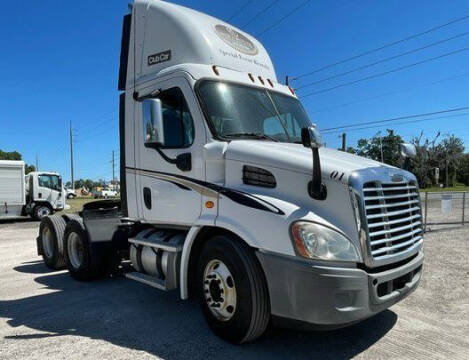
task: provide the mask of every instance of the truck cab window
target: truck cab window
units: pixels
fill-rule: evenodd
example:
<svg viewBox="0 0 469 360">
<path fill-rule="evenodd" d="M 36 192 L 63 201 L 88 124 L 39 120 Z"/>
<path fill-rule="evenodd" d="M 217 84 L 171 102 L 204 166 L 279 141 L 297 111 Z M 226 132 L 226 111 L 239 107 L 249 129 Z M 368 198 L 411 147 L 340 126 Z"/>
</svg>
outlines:
<svg viewBox="0 0 469 360">
<path fill-rule="evenodd" d="M 300 103 L 296 98 L 265 89 L 225 82 L 207 80 L 200 83 L 198 92 L 209 123 L 216 136 L 227 139 L 244 137 L 251 138 L 255 135 L 263 139 L 267 137 L 276 141 L 287 142 L 301 142 L 301 128 L 310 126 L 311 122 Z"/>
<path fill-rule="evenodd" d="M 60 186 L 61 186 L 59 177 L 55 175 L 39 175 L 38 178 L 38 183 L 40 187 L 44 187 L 55 190 L 60 190 Z"/>
<path fill-rule="evenodd" d="M 162 106 L 162 112 L 164 123 L 165 148 L 184 148 L 188 147 L 193 143 L 194 137 L 194 128 L 193 121 L 183 94 L 179 88 L 171 88 L 160 93 L 157 97 L 161 100 Z"/>
</svg>

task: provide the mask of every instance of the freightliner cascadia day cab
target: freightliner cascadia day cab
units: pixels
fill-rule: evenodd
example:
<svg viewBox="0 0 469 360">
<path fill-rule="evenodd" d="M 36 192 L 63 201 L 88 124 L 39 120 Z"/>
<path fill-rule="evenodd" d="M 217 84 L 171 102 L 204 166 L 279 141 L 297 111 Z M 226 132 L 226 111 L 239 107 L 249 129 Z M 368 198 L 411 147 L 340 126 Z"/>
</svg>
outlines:
<svg viewBox="0 0 469 360">
<path fill-rule="evenodd" d="M 21 161 L 0 160 L 0 219 L 12 218 L 29 215 L 36 220 L 40 220 L 44 217 L 52 214 L 56 211 L 62 210 L 65 205 L 65 196 L 60 175 L 56 173 L 46 172 L 30 172 L 25 177 L 25 163 Z"/>
<path fill-rule="evenodd" d="M 163 290 L 179 289 L 181 299 L 197 297 L 210 328 L 219 336 L 231 342 L 240 343 L 254 339 L 263 333 L 271 320 L 324 328 L 342 327 L 370 317 L 401 300 L 416 288 L 422 275 L 423 251 L 421 207 L 416 179 L 411 173 L 370 160 L 320 146 L 319 134 L 291 88 L 278 83 L 270 57 L 261 43 L 250 35 L 216 18 L 163 1 L 137 0 L 131 5 L 131 14 L 124 16 L 119 83 L 120 103 L 121 202 L 106 200 L 85 205 L 79 215 L 51 216 L 42 220 L 37 249 L 51 268 L 66 265 L 72 277 L 79 280 L 88 280 L 116 269 L 122 259 L 129 259 L 133 270 L 126 273 L 126 277 Z M 55 250 L 50 257 L 42 251 L 46 245 Z"/>
</svg>

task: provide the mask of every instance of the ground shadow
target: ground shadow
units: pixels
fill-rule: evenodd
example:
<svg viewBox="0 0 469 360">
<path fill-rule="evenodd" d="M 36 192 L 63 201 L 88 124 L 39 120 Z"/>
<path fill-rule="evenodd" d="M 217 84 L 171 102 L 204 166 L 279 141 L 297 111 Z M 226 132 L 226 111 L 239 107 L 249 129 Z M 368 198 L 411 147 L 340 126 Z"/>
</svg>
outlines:
<svg viewBox="0 0 469 360">
<path fill-rule="evenodd" d="M 388 310 L 372 318 L 348 328 L 327 332 L 300 332 L 276 328 L 271 329 L 261 338 L 255 342 L 241 346 L 235 346 L 225 343 L 214 336 L 207 327 L 195 301 L 184 302 L 180 300 L 176 291 L 165 293 L 120 277 L 87 283 L 73 281 L 65 271 L 52 273 L 43 264 L 32 262 L 16 267 L 15 271 L 36 274 L 41 274 L 41 265 L 45 273 L 36 277 L 35 281 L 55 291 L 49 293 L 16 300 L 0 301 L 0 317 L 5 318 L 10 326 L 15 327 L 23 325 L 47 333 L 7 337 L 12 341 L 16 339 L 53 337 L 67 335 L 75 335 L 104 340 L 119 346 L 145 351 L 166 359 L 186 359 L 235 358 L 252 359 L 265 358 L 274 359 L 297 358 L 343 359 L 350 358 L 364 351 L 380 339 L 393 327 L 397 320 L 397 314 Z"/>
</svg>

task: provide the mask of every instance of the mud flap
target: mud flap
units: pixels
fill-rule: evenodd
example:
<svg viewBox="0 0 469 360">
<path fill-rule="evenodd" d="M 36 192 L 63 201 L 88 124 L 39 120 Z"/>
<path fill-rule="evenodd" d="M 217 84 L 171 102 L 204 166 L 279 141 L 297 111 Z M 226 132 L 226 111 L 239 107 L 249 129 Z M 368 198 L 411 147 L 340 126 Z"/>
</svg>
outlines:
<svg viewBox="0 0 469 360">
<path fill-rule="evenodd" d="M 37 251 L 38 256 L 42 256 L 43 255 L 42 242 L 40 237 L 39 235 L 36 239 Z"/>
</svg>

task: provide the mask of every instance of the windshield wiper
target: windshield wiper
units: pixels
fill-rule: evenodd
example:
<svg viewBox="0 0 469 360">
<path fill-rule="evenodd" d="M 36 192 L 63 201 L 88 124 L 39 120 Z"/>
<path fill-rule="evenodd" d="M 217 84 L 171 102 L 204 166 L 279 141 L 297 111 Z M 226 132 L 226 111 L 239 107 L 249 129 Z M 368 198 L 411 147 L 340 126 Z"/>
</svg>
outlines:
<svg viewBox="0 0 469 360">
<path fill-rule="evenodd" d="M 223 134 L 223 137 L 235 137 L 233 138 L 249 137 L 259 139 L 267 139 L 276 142 L 280 141 L 271 136 L 265 134 L 259 133 L 234 133 L 232 134 Z"/>
</svg>

